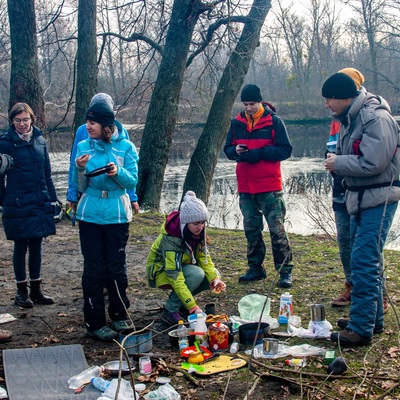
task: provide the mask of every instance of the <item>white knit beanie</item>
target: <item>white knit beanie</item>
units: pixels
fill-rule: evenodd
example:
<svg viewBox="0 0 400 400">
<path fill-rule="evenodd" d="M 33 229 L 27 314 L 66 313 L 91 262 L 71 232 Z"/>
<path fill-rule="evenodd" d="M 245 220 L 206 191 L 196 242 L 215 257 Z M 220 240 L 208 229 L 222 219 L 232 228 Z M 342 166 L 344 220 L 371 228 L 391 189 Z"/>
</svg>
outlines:
<svg viewBox="0 0 400 400">
<path fill-rule="evenodd" d="M 194 222 L 207 221 L 209 217 L 207 207 L 201 199 L 198 199 L 193 191 L 187 191 L 181 204 L 180 209 L 180 220 L 181 224 L 194 223 Z"/>
</svg>

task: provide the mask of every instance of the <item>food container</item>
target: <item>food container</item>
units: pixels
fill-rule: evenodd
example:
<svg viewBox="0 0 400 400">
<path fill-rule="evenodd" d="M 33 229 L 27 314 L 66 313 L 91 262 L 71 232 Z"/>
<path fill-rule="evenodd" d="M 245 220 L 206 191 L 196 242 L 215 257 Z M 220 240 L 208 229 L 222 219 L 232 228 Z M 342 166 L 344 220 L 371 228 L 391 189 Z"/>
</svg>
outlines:
<svg viewBox="0 0 400 400">
<path fill-rule="evenodd" d="M 179 340 L 177 332 L 177 330 L 176 329 L 169 332 L 168 333 L 169 339 L 171 346 L 177 349 L 179 349 Z M 191 328 L 187 328 L 189 346 L 194 346 L 195 338 L 195 337 L 196 336 L 189 334 L 195 330 Z"/>
<path fill-rule="evenodd" d="M 268 323 L 262 322 L 260 323 L 260 327 L 258 331 L 257 330 L 259 323 L 253 322 L 251 323 L 246 323 L 239 326 L 239 340 L 240 344 L 247 345 L 253 345 L 255 337 L 256 339 L 256 344 L 262 344 L 264 337 L 269 336 L 270 327 Z"/>
<path fill-rule="evenodd" d="M 134 328 L 129 328 L 120 332 L 119 336 L 119 340 L 120 344 L 128 335 L 132 335 L 125 340 L 124 345 L 128 355 L 133 355 L 137 353 L 145 353 L 150 352 L 153 346 L 152 339 L 152 331 L 146 330 L 136 334 Z M 141 331 L 143 328 L 137 328 L 136 331 Z"/>
<path fill-rule="evenodd" d="M 204 357 L 200 351 L 196 351 L 191 353 L 190 353 L 188 357 L 188 363 L 193 364 L 198 364 L 204 361 Z"/>
<path fill-rule="evenodd" d="M 212 351 L 224 350 L 228 348 L 229 344 L 229 328 L 224 324 L 220 322 L 213 323 L 208 329 L 208 348 Z"/>
<path fill-rule="evenodd" d="M 264 354 L 269 355 L 274 355 L 278 353 L 279 341 L 278 339 L 270 338 L 264 338 L 263 341 L 263 350 Z"/>
</svg>

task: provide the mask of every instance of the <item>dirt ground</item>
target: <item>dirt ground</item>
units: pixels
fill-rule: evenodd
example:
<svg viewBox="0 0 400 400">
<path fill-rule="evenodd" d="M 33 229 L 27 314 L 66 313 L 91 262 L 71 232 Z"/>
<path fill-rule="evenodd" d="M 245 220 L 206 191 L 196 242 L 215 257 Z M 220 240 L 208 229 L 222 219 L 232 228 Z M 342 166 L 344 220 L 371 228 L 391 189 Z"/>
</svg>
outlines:
<svg viewBox="0 0 400 400">
<path fill-rule="evenodd" d="M 36 305 L 31 309 L 23 309 L 14 305 L 15 285 L 12 264 L 13 243 L 5 239 L 4 232 L 0 223 L 0 313 L 10 313 L 17 319 L 13 322 L 0 325 L 0 329 L 10 329 L 13 333 L 12 342 L 0 345 L 0 350 L 14 348 L 25 348 L 73 344 L 82 344 L 89 365 L 100 365 L 107 361 L 119 359 L 119 347 L 112 343 L 104 343 L 86 336 L 82 311 L 83 303 L 81 287 L 82 259 L 79 243 L 78 227 L 72 227 L 70 222 L 64 220 L 57 224 L 57 235 L 49 237 L 43 242 L 42 275 L 44 292 L 54 298 L 56 304 L 48 306 Z M 153 335 L 153 346 L 152 353 L 160 355 L 167 364 L 178 366 L 182 360 L 175 349 L 170 346 L 167 328 L 159 319 L 161 310 L 167 294 L 147 287 L 144 267 L 149 248 L 149 239 L 153 240 L 155 236 L 142 241 L 131 237 L 127 250 L 129 281 L 128 296 L 131 300 L 130 315 L 137 330 L 152 323 Z M 244 395 L 243 379 L 246 380 L 247 367 L 232 374 L 224 373 L 205 379 L 200 379 L 197 386 L 191 383 L 178 371 L 161 367 L 154 359 L 153 366 L 159 366 L 160 370 L 150 378 L 154 380 L 157 374 L 171 376 L 171 383 L 184 399 L 221 399 L 226 389 L 226 381 L 230 379 L 229 388 L 225 393 L 226 399 L 242 399 Z M 289 388 L 278 382 L 261 382 L 262 394 L 251 396 L 252 399 L 260 399 L 291 396 Z M 0 374 L 0 385 L 6 387 L 1 359 Z M 242 375 L 240 382 L 235 379 L 236 373 Z M 136 365 L 137 357 L 131 360 Z M 247 387 L 251 388 L 251 380 Z M 158 386 L 153 385 L 151 391 Z"/>
</svg>

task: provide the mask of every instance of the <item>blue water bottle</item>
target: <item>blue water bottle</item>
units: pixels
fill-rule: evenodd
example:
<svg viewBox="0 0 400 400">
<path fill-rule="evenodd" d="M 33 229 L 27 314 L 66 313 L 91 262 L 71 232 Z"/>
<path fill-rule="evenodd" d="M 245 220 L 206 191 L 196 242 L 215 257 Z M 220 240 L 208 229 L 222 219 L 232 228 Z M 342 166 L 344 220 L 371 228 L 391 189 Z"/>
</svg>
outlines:
<svg viewBox="0 0 400 400">
<path fill-rule="evenodd" d="M 101 377 L 95 377 L 91 379 L 91 384 L 96 388 L 103 392 L 107 390 L 107 389 L 111 383 L 111 382 L 106 380 Z"/>
</svg>

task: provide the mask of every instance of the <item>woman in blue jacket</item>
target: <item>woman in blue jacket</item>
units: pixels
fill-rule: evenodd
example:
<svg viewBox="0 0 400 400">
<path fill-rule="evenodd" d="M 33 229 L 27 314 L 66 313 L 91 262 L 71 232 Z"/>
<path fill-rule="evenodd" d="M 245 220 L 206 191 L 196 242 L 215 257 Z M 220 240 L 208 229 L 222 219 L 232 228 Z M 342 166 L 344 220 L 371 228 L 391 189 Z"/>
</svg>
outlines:
<svg viewBox="0 0 400 400">
<path fill-rule="evenodd" d="M 115 123 L 113 110 L 105 103 L 96 103 L 89 108 L 86 115 L 86 126 L 90 138 L 79 143 L 74 171 L 74 185 L 82 195 L 78 203 L 76 217 L 79 223 L 81 249 L 84 259 L 84 269 L 82 279 L 84 302 L 84 315 L 88 335 L 92 336 L 104 341 L 111 341 L 119 336 L 117 332 L 128 327 L 126 311 L 130 304 L 126 294 L 128 284 L 126 270 L 126 255 L 125 250 L 129 235 L 129 223 L 132 219 L 132 208 L 127 190 L 133 190 L 137 182 L 137 169 L 138 157 L 134 144 L 123 138 Z M 112 324 L 112 328 L 106 324 L 105 305 L 103 290 L 103 283 L 107 288 L 109 303 L 108 311 Z M 107 165 L 106 171 L 101 174 L 91 174 L 94 170 Z"/>
<path fill-rule="evenodd" d="M 35 116 L 30 106 L 25 103 L 16 103 L 12 108 L 9 115 L 10 127 L 4 136 L 0 140 L 0 153 L 8 154 L 14 161 L 14 166 L 8 172 L 5 179 L 4 175 L 0 177 L 0 204 L 3 208 L 3 226 L 7 239 L 14 241 L 13 265 L 17 288 L 15 304 L 21 307 L 28 308 L 33 307 L 33 302 L 41 304 L 54 304 L 53 299 L 43 294 L 41 290 L 41 251 L 43 238 L 56 233 L 53 206 L 57 200 L 56 192 L 51 176 L 51 168 L 46 143 L 42 133 L 35 125 Z M 30 292 L 28 296 L 28 285 L 25 261 L 29 249 L 29 260 L 28 264 L 30 284 Z"/>
</svg>

